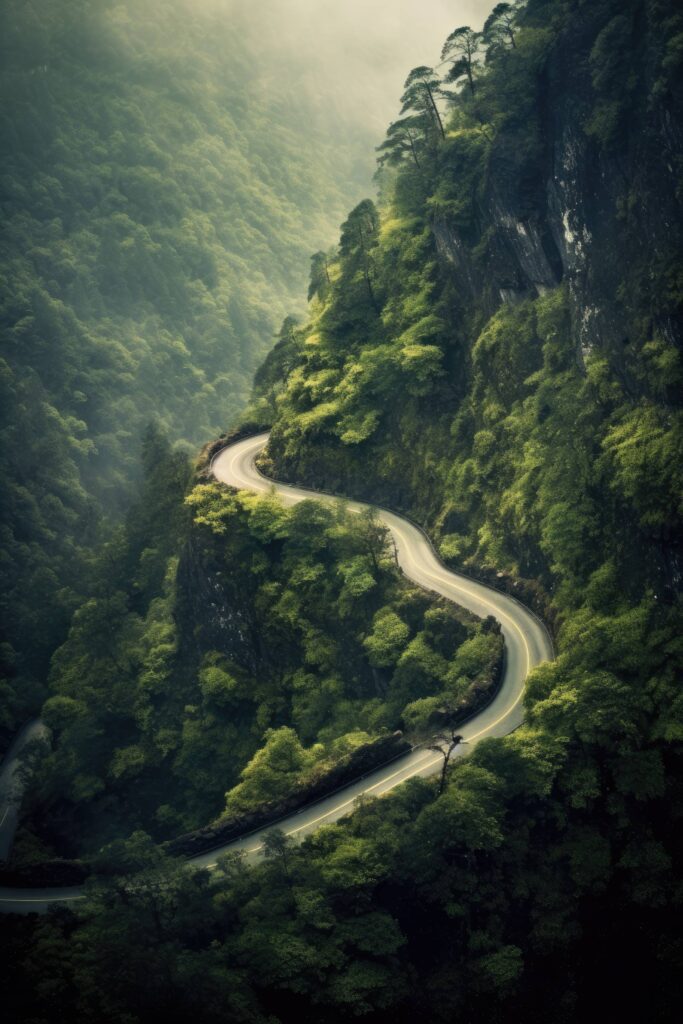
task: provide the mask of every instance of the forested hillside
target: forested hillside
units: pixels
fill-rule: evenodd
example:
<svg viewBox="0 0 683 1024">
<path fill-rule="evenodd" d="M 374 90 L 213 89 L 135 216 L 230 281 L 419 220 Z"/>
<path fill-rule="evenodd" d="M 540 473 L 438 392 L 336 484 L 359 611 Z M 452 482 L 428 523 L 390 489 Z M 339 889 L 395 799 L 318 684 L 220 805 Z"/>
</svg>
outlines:
<svg viewBox="0 0 683 1024">
<path fill-rule="evenodd" d="M 482 34 L 456 26 L 434 68 L 415 68 L 407 78 L 402 111 L 380 148 L 379 199 L 355 205 L 342 227 L 338 252 L 313 258 L 308 323 L 285 320 L 278 343 L 258 371 L 242 431 L 272 429 L 264 467 L 279 477 L 395 506 L 424 523 L 446 561 L 532 602 L 554 631 L 559 656 L 535 669 L 527 684 L 524 725 L 506 738 L 484 740 L 451 767 L 445 784 L 417 778 L 302 841 L 273 832 L 257 867 L 229 854 L 214 871 L 186 869 L 149 837 L 156 827 L 192 822 L 182 798 L 148 827 L 99 851 L 84 904 L 40 921 L 14 920 L 2 951 L 13 958 L 14 1011 L 29 1020 L 245 1022 L 472 1022 L 562 1024 L 595 1020 L 672 1022 L 680 1016 L 683 721 L 680 574 L 682 424 L 681 395 L 683 16 L 674 0 L 533 0 L 496 6 Z M 213 785 L 214 768 L 230 779 L 229 808 L 259 796 L 263 779 L 278 787 L 284 766 L 307 770 L 314 743 L 332 746 L 357 729 L 387 728 L 454 682 L 450 669 L 474 648 L 467 687 L 491 664 L 497 634 L 402 590 L 384 550 L 373 562 L 366 535 L 343 516 L 308 503 L 289 513 L 272 501 L 228 493 L 202 478 L 183 506 L 186 478 L 159 450 L 143 509 L 131 514 L 121 560 L 99 563 L 102 613 L 114 578 L 129 602 L 109 651 L 93 647 L 98 631 L 81 612 L 52 664 L 53 694 L 46 707 L 59 736 L 33 797 L 60 811 L 48 785 L 53 771 L 71 786 L 96 778 L 83 800 L 101 817 L 132 796 L 137 771 L 154 807 L 163 738 L 171 737 L 190 802 Z M 216 635 L 250 657 L 248 615 L 283 677 L 245 671 L 221 657 Z M 193 683 L 166 675 L 182 647 L 173 631 L 192 639 Z M 148 555 L 153 517 L 173 522 L 176 540 Z M 26 828 L 23 855 L 45 852 L 50 839 Z M 75 788 L 61 806 L 68 831 L 77 816 Z M 125 743 L 107 732 L 119 709 Z M 97 689 L 103 663 L 111 681 Z"/>
<path fill-rule="evenodd" d="M 48 660 L 86 589 L 89 553 L 99 538 L 100 514 L 117 517 L 131 500 L 133 481 L 139 476 L 141 435 L 152 418 L 175 440 L 195 446 L 211 438 L 245 403 L 253 371 L 273 343 L 275 331 L 284 314 L 302 306 L 309 253 L 330 243 L 346 205 L 365 188 L 371 170 L 371 134 L 333 110 L 323 122 L 317 115 L 316 98 L 285 84 L 267 84 L 255 40 L 240 28 L 239 9 L 191 11 L 181 2 L 85 0 L 8 0 L 0 13 L 2 204 L 3 231 L 0 251 L 2 348 L 1 374 L 3 507 L 3 664 L 13 681 L 3 688 L 2 729 L 10 729 L 38 704 Z M 367 164 L 358 163 L 359 139 L 366 139 Z"/>
<path fill-rule="evenodd" d="M 93 858 L 103 845 L 142 827 L 159 841 L 246 813 L 289 796 L 291 788 L 322 779 L 355 751 L 374 742 L 405 726 L 417 730 L 429 712 L 449 704 L 463 714 L 479 706 L 496 683 L 503 642 L 495 622 L 478 620 L 406 583 L 398 572 L 383 528 L 372 516 L 352 517 L 343 507 L 329 508 L 308 502 L 288 511 L 270 496 L 232 495 L 217 483 L 199 484 L 182 503 L 187 479 L 183 460 L 157 435 L 145 444 L 146 482 L 118 543 L 107 545 L 98 564 L 99 587 L 75 615 L 66 643 L 54 655 L 42 718 L 53 731 L 53 750 L 39 761 L 12 860 L 13 869 L 29 870 L 54 858 Z M 163 545 L 154 539 L 159 520 L 166 524 Z"/>
</svg>

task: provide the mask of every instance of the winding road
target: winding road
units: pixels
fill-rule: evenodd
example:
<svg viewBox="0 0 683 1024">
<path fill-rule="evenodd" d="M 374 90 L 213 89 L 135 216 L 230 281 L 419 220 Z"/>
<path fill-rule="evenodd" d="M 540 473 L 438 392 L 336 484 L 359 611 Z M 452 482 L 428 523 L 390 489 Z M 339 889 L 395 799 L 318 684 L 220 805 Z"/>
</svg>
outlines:
<svg viewBox="0 0 683 1024">
<path fill-rule="evenodd" d="M 426 535 L 417 527 L 395 513 L 380 508 L 377 515 L 390 531 L 395 542 L 399 566 L 408 578 L 483 617 L 491 615 L 500 623 L 506 646 L 505 672 L 501 685 L 492 702 L 460 728 L 468 747 L 457 747 L 454 756 L 463 754 L 484 738 L 505 736 L 519 726 L 523 719 L 522 697 L 529 672 L 537 665 L 554 657 L 552 643 L 544 626 L 527 608 L 510 597 L 448 569 L 441 563 Z M 354 803 L 361 796 L 377 797 L 387 793 L 411 777 L 438 773 L 443 762 L 441 755 L 422 748 L 413 750 L 352 784 L 277 823 L 289 835 L 301 839 L 321 825 L 335 822 L 353 809 Z M 235 442 L 220 452 L 212 460 L 212 472 L 217 480 L 237 489 L 258 492 L 274 491 L 286 505 L 314 498 L 328 502 L 338 500 L 332 496 L 268 480 L 258 470 L 254 462 L 267 443 L 268 433 Z M 81 889 L 0 889 L 0 911 L 21 913 L 44 912 L 52 905 L 82 898 Z M 229 851 L 241 851 L 251 858 L 260 854 L 264 834 L 275 826 L 271 825 L 188 861 L 195 866 L 212 867 L 220 855 Z M 368 506 L 357 501 L 346 504 L 351 511 L 360 511 Z M 11 757 L 6 762 L 4 772 L 15 778 Z"/>
</svg>

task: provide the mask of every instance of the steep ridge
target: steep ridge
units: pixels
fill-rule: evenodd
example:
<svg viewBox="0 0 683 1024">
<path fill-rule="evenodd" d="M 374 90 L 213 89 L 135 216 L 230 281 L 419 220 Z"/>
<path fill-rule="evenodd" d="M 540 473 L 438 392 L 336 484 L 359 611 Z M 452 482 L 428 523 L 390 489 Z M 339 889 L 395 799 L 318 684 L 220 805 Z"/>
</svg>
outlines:
<svg viewBox="0 0 683 1024">
<path fill-rule="evenodd" d="M 500 623 L 506 646 L 505 671 L 500 689 L 490 704 L 463 726 L 461 731 L 467 746 L 460 745 L 454 753 L 462 755 L 483 739 L 508 734 L 520 725 L 523 719 L 522 699 L 527 676 L 536 665 L 553 658 L 552 642 L 543 625 L 528 609 L 511 598 L 445 568 L 436 556 L 428 538 L 414 525 L 395 513 L 381 508 L 378 516 L 391 532 L 399 566 L 408 578 L 483 617 L 492 614 Z M 443 762 L 441 755 L 418 747 L 402 757 L 309 807 L 282 820 L 279 825 L 287 834 L 301 839 L 321 825 L 335 822 L 352 810 L 355 802 L 361 796 L 382 796 L 413 776 L 429 776 L 437 772 Z M 239 441 L 223 449 L 213 458 L 212 471 L 216 479 L 232 487 L 258 492 L 273 490 L 284 503 L 289 505 L 313 498 L 325 501 L 337 501 L 333 496 L 269 480 L 258 471 L 254 461 L 268 443 L 268 433 Z M 0 889 L 0 912 L 43 913 L 53 904 L 83 898 L 79 886 L 66 889 Z M 249 857 L 257 856 L 262 848 L 262 838 L 273 826 L 269 826 L 188 861 L 196 867 L 213 867 L 218 856 L 229 851 L 241 851 Z M 366 507 L 363 503 L 349 502 L 348 509 L 358 511 Z M 12 766 L 7 764 L 4 772 L 12 772 Z"/>
</svg>

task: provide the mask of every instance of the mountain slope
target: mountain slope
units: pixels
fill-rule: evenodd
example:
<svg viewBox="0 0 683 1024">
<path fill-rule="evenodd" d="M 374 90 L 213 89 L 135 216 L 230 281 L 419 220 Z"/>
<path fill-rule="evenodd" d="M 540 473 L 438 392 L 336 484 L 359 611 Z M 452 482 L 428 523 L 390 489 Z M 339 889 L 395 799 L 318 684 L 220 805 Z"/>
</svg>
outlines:
<svg viewBox="0 0 683 1024">
<path fill-rule="evenodd" d="M 263 82 L 258 47 L 227 11 L 193 13 L 181 2 L 34 1 L 5 3 L 0 17 L 3 111 L 1 116 L 3 237 L 0 250 L 2 347 L 0 369 L 2 394 L 3 568 L 4 665 L 14 681 L 5 688 L 4 724 L 10 730 L 36 702 L 48 660 L 87 585 L 89 551 L 98 540 L 101 514 L 118 517 L 130 502 L 140 471 L 140 437 L 152 417 L 176 440 L 200 444 L 242 408 L 254 369 L 271 346 L 278 321 L 300 305 L 309 253 L 327 244 L 345 206 L 357 195 L 370 170 L 357 162 L 360 138 L 372 145 L 368 130 L 331 111 L 323 122 L 310 95 Z"/>
<path fill-rule="evenodd" d="M 444 140 L 424 139 L 422 166 L 405 157 L 396 178 L 385 185 L 390 200 L 380 220 L 359 208 L 347 223 L 347 238 L 309 326 L 281 347 L 285 372 L 252 415 L 273 425 L 270 455 L 280 473 L 410 507 L 441 530 L 445 552 L 478 565 L 504 566 L 520 575 L 541 577 L 549 590 L 561 585 L 571 606 L 579 602 L 591 575 L 612 560 L 638 594 L 647 586 L 669 595 L 679 575 L 680 413 L 680 84 L 670 10 L 658 4 L 576 6 L 534 2 L 523 15 L 514 49 L 493 49 L 473 94 L 459 93 Z M 367 220 L 369 290 L 356 236 L 362 218 Z M 638 34 L 628 59 L 616 52 Z M 623 63 L 629 66 L 628 92 L 622 90 Z M 370 479 L 364 470 L 370 460 L 377 471 Z"/>
<path fill-rule="evenodd" d="M 12 929 L 6 945 L 21 962 L 17 1008 L 26 1018 L 70 1017 L 85 1021 L 231 1019 L 251 1024 L 280 1020 L 403 1022 L 456 1020 L 566 1024 L 593 1019 L 670 1022 L 679 1017 L 683 775 L 679 572 L 680 488 L 681 15 L 669 0 L 532 0 L 499 10 L 484 49 L 463 31 L 448 42 L 442 77 L 416 68 L 406 87 L 406 121 L 390 130 L 379 208 L 367 200 L 354 209 L 343 226 L 338 257 L 313 263 L 311 320 L 303 329 L 286 320 L 278 344 L 259 371 L 244 431 L 272 426 L 267 466 L 276 476 L 395 504 L 427 523 L 451 563 L 534 600 L 556 629 L 558 659 L 535 670 L 528 687 L 525 724 L 510 737 L 488 740 L 454 765 L 443 791 L 420 779 L 306 839 L 300 851 L 275 833 L 256 869 L 228 857 L 215 873 L 187 872 L 140 833 L 103 851 L 100 872 L 80 913 Z M 222 506 L 216 495 L 204 518 L 220 527 Z M 439 90 L 453 92 L 446 117 Z"/>
</svg>

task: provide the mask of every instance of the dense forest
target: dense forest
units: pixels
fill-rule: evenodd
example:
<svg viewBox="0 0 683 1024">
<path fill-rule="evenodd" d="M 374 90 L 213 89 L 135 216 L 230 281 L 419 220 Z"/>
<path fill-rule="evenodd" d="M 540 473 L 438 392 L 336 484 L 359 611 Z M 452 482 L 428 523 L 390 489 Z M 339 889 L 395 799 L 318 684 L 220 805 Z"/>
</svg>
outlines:
<svg viewBox="0 0 683 1024">
<path fill-rule="evenodd" d="M 0 739 L 4 742 L 28 711 L 39 708 L 48 661 L 88 589 L 91 553 L 131 501 L 140 472 L 141 436 L 151 419 L 190 451 L 236 417 L 248 396 L 251 378 L 286 313 L 303 308 L 308 255 L 332 239 L 344 209 L 363 189 L 370 172 L 356 157 L 364 141 L 371 158 L 372 133 L 333 111 L 322 125 L 312 95 L 279 84 L 277 90 L 263 84 L 264 70 L 248 34 L 210 8 L 191 18 L 182 2 L 90 0 L 9 0 L 0 11 L 0 145 L 3 153 L 1 273 L 2 539 L 3 694 Z"/>
<path fill-rule="evenodd" d="M 525 725 L 504 739 L 487 739 L 451 766 L 445 784 L 417 778 L 297 844 L 274 829 L 256 866 L 227 854 L 214 871 L 190 869 L 158 840 L 281 794 L 354 748 L 401 726 L 410 729 L 438 704 L 468 700 L 494 676 L 501 643 L 496 628 L 429 597 L 400 580 L 376 519 L 309 502 L 288 511 L 274 499 L 230 492 L 207 479 L 207 451 L 193 470 L 156 428 L 145 433 L 143 490 L 114 538 L 93 557 L 93 583 L 51 665 L 45 713 L 56 740 L 39 765 L 15 855 L 27 865 L 48 857 L 88 857 L 90 874 L 84 903 L 37 920 L 13 918 L 2 943 L 16 1017 L 27 1020 L 151 1021 L 370 1021 L 573 1022 L 600 1018 L 673 1022 L 680 1014 L 682 747 L 680 560 L 683 423 L 681 396 L 683 18 L 673 0 L 532 0 L 496 5 L 481 33 L 455 26 L 434 69 L 418 66 L 407 77 L 400 115 L 379 147 L 378 200 L 365 199 L 346 216 L 337 252 L 318 252 L 311 261 L 308 321 L 285 320 L 276 345 L 258 369 L 241 431 L 272 430 L 263 466 L 272 476 L 393 506 L 425 524 L 445 562 L 522 596 L 546 617 L 559 655 L 534 671 L 527 684 Z"/>
<path fill-rule="evenodd" d="M 272 803 L 340 762 L 355 750 L 406 726 L 420 737 L 425 716 L 445 706 L 467 714 L 496 682 L 503 641 L 494 621 L 481 622 L 401 580 L 383 529 L 370 514 L 356 519 L 341 506 L 328 508 L 309 501 L 288 511 L 275 498 L 230 493 L 216 483 L 198 484 L 183 502 L 184 462 L 157 434 L 145 443 L 146 483 L 117 545 L 109 544 L 102 555 L 99 590 L 76 612 L 66 643 L 54 654 L 42 718 L 53 732 L 54 744 L 38 764 L 22 830 L 15 844 L 12 866 L 26 869 L 44 862 L 94 856 L 103 844 L 143 827 L 158 841 Z M 165 548 L 151 547 L 160 519 L 168 523 Z"/>
</svg>

